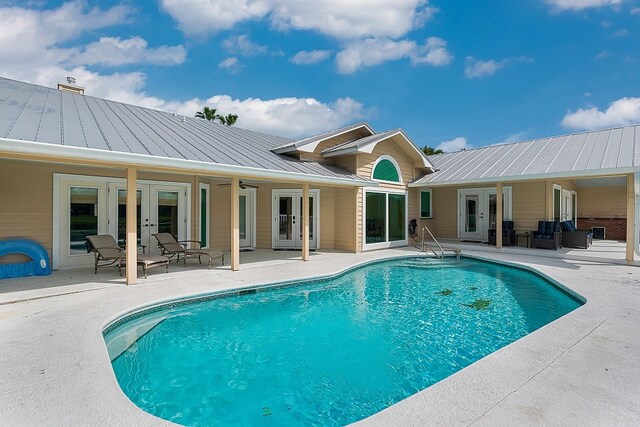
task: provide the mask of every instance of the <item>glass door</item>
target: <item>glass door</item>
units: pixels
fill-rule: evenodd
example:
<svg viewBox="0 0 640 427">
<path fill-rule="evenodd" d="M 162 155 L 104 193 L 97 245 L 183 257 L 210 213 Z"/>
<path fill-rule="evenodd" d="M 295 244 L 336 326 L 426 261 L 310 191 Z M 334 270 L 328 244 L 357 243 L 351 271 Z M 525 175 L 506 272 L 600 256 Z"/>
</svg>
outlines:
<svg viewBox="0 0 640 427">
<path fill-rule="evenodd" d="M 285 248 L 298 249 L 302 247 L 302 222 L 299 220 L 302 213 L 302 202 L 301 191 L 291 190 L 273 190 L 273 198 L 274 204 L 273 209 L 274 215 L 273 248 Z M 317 200 L 318 194 L 318 190 L 311 190 L 309 198 L 309 234 L 310 248 L 317 248 L 318 218 L 318 205 Z"/>
<path fill-rule="evenodd" d="M 239 193 L 239 220 L 240 248 L 251 248 L 255 247 L 254 238 L 255 240 L 255 196 L 256 192 L 255 189 L 241 189 Z"/>
<path fill-rule="evenodd" d="M 484 227 L 485 215 L 483 207 L 483 194 L 479 192 L 466 192 L 461 196 L 463 201 L 462 208 L 462 225 L 460 239 L 481 240 L 484 238 Z"/>
<path fill-rule="evenodd" d="M 463 189 L 458 191 L 459 199 L 458 210 L 459 216 L 458 233 L 458 237 L 464 240 L 481 241 L 488 241 L 488 230 L 492 228 L 496 228 L 497 222 L 497 193 L 495 188 L 485 188 L 483 189 Z M 503 187 L 503 193 L 502 204 L 503 220 L 511 220 L 511 187 Z"/>
<path fill-rule="evenodd" d="M 187 239 L 187 223 L 186 216 L 187 212 L 186 197 L 186 192 L 185 188 L 176 186 L 154 185 L 149 185 L 150 198 L 149 229 L 150 234 L 159 233 L 169 233 L 174 236 L 177 240 L 183 240 Z M 152 236 L 150 243 L 148 253 L 158 253 L 157 243 Z"/>
<path fill-rule="evenodd" d="M 111 206 L 109 222 L 109 228 L 110 234 L 114 236 L 119 244 L 124 248 L 126 240 L 126 201 L 127 191 L 122 184 L 112 184 L 109 184 L 109 193 L 111 196 Z M 150 233 L 149 232 L 149 197 L 148 186 L 138 186 L 136 194 L 136 199 L 137 211 L 136 215 L 137 223 L 137 245 L 146 247 L 149 246 Z"/>
</svg>

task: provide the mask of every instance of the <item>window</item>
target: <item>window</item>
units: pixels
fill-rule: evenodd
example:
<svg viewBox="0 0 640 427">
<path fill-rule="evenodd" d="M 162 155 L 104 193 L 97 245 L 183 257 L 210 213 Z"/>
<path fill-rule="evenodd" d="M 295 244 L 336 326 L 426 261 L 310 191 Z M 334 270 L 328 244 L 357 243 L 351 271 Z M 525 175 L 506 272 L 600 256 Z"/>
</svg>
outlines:
<svg viewBox="0 0 640 427">
<path fill-rule="evenodd" d="M 420 218 L 432 218 L 432 190 L 420 190 Z"/>
<path fill-rule="evenodd" d="M 199 217 L 200 227 L 199 229 L 200 233 L 200 237 L 201 247 L 205 248 L 209 247 L 209 233 L 210 213 L 209 209 L 210 203 L 210 195 L 209 197 L 210 185 L 203 183 L 199 183 L 200 196 L 200 202 Z"/>
<path fill-rule="evenodd" d="M 366 192 L 366 243 L 368 244 L 382 242 L 386 241 L 385 228 L 386 230 L 386 194 L 382 193 Z"/>
<path fill-rule="evenodd" d="M 370 248 L 381 248 L 401 245 L 406 243 L 407 226 L 406 193 L 392 190 L 382 191 L 378 188 L 365 191 L 365 196 L 364 201 L 365 205 L 364 232 L 365 236 L 364 243 Z"/>
<path fill-rule="evenodd" d="M 562 193 L 561 187 L 554 184 L 553 189 L 553 207 L 554 205 L 553 213 L 553 217 L 554 221 L 561 221 L 561 191 Z"/>
<path fill-rule="evenodd" d="M 401 176 L 397 162 L 393 158 L 389 156 L 381 156 L 375 163 L 373 168 L 372 179 L 382 181 L 396 183 L 401 183 L 402 181 Z"/>
<path fill-rule="evenodd" d="M 69 192 L 69 254 L 86 254 L 86 236 L 98 234 L 98 188 L 82 187 L 70 187 Z"/>
</svg>

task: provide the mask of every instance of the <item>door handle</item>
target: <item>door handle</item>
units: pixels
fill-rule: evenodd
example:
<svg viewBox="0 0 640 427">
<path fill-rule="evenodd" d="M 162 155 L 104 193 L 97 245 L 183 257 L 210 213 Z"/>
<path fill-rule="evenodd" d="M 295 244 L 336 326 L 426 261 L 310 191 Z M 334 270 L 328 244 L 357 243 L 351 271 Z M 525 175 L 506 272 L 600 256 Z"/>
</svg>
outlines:
<svg viewBox="0 0 640 427">
<path fill-rule="evenodd" d="M 150 224 L 150 226 L 156 226 L 156 224 Z"/>
</svg>

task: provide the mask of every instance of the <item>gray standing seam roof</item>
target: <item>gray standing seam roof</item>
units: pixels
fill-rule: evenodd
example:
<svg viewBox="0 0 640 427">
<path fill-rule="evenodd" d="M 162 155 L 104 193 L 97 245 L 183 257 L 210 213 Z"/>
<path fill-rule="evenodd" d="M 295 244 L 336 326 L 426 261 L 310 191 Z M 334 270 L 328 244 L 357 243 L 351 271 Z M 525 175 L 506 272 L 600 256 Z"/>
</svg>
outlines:
<svg viewBox="0 0 640 427">
<path fill-rule="evenodd" d="M 475 149 L 429 156 L 429 161 L 436 167 L 436 172 L 425 176 L 413 183 L 431 185 L 454 183 L 469 183 L 494 179 L 501 180 L 550 175 L 597 175 L 599 171 L 604 173 L 620 169 L 640 171 L 640 124 L 623 127 L 571 134 L 522 142 L 498 145 Z"/>
<path fill-rule="evenodd" d="M 319 141 L 330 138 L 337 135 L 355 130 L 359 128 L 366 127 L 372 132 L 374 132 L 367 123 L 363 122 L 359 122 L 354 124 L 315 135 L 300 140 L 294 141 L 290 141 L 283 145 L 275 147 L 272 149 L 279 151 L 283 150 L 292 151 L 306 145 Z"/>
<path fill-rule="evenodd" d="M 271 152 L 275 147 L 292 143 L 289 139 L 175 114 L 63 91 L 0 77 L 0 138 L 44 143 L 54 145 L 80 147 L 108 151 L 205 162 L 217 164 L 263 169 L 267 171 L 296 173 L 355 181 L 368 181 L 337 167 L 316 162 L 304 161 Z"/>
</svg>

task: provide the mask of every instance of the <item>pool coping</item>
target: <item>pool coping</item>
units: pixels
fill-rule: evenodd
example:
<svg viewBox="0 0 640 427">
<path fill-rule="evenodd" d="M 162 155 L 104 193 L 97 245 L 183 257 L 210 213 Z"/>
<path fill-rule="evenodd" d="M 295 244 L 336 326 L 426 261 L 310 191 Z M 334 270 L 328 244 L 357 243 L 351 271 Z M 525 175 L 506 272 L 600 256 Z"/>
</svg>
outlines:
<svg viewBox="0 0 640 427">
<path fill-rule="evenodd" d="M 629 424 L 640 419 L 640 410 L 635 402 L 640 394 L 640 346 L 634 338 L 640 334 L 640 293 L 636 290 L 638 268 L 574 260 L 549 259 L 495 252 L 466 251 L 464 255 L 528 269 L 588 300 L 583 306 L 491 354 L 436 384 L 358 423 L 364 425 L 439 425 L 548 424 L 584 423 L 589 424 Z M 109 322 L 134 309 L 182 297 L 210 294 L 212 289 L 243 289 L 288 281 L 267 279 L 288 275 L 294 281 L 332 276 L 382 258 L 413 257 L 418 253 L 408 249 L 361 254 L 347 254 L 317 263 L 287 264 L 287 268 L 269 266 L 238 273 L 205 271 L 177 273 L 167 280 L 164 275 L 153 275 L 151 280 L 132 287 L 101 288 L 86 292 L 0 306 L 0 347 L 21 349 L 20 353 L 0 352 L 0 364 L 12 367 L 0 380 L 0 404 L 4 409 L 6 422 L 16 425 L 81 424 L 96 422 L 111 425 L 126 423 L 140 425 L 169 424 L 142 411 L 126 398 L 115 380 L 101 331 Z M 607 355 L 608 376 L 604 376 L 600 355 Z M 611 375 L 623 375 L 622 379 L 612 380 Z M 62 334 L 66 340 L 55 339 Z M 532 410 L 538 418 L 531 418 Z"/>
</svg>

